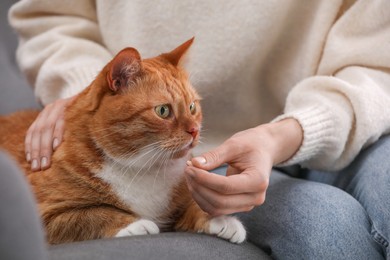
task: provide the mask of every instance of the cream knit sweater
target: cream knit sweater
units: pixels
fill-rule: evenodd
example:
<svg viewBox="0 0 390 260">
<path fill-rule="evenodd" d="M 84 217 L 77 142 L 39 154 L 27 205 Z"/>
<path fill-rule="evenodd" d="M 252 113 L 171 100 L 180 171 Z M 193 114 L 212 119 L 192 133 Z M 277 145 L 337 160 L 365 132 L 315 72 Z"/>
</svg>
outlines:
<svg viewBox="0 0 390 260">
<path fill-rule="evenodd" d="M 198 153 L 214 147 L 234 133 L 263 123 L 288 117 L 297 118 L 304 131 L 304 141 L 298 152 L 286 164 L 299 163 L 305 167 L 330 170 L 340 169 L 350 163 L 361 149 L 373 143 L 382 135 L 390 132 L 390 0 L 362 0 L 358 1 L 326 0 L 303 1 L 299 0 L 251 1 L 226 0 L 222 1 L 199 0 L 195 1 L 171 0 L 160 1 L 128 0 L 109 1 L 105 0 L 22 0 L 14 5 L 9 14 L 10 23 L 19 34 L 20 40 L 17 56 L 21 68 L 35 89 L 35 94 L 44 104 L 76 94 L 88 85 L 102 67 L 121 49 L 128 46 L 136 47 L 144 58 L 151 57 L 174 48 L 192 36 L 196 37 L 187 68 L 191 75 L 191 81 L 203 98 L 204 121 L 203 144 Z"/>
</svg>

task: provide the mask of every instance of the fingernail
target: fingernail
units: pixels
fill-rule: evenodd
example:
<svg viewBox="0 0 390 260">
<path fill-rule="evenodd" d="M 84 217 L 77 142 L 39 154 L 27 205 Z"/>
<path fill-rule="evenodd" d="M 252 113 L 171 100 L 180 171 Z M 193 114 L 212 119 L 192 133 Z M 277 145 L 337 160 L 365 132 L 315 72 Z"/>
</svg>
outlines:
<svg viewBox="0 0 390 260">
<path fill-rule="evenodd" d="M 204 165 L 202 164 L 206 164 L 206 159 L 203 157 L 196 157 L 192 160 L 194 160 L 198 163 Z"/>
<path fill-rule="evenodd" d="M 56 138 L 54 138 L 53 143 L 53 150 L 55 150 L 59 144 L 59 140 Z"/>
<path fill-rule="evenodd" d="M 42 157 L 41 160 L 41 168 L 46 168 L 47 166 L 48 161 L 46 157 Z"/>
<path fill-rule="evenodd" d="M 26 157 L 27 162 L 30 162 L 31 160 L 31 155 L 32 154 L 28 153 L 27 152 Z"/>
<path fill-rule="evenodd" d="M 187 166 L 193 166 L 192 162 L 188 160 L 186 163 Z"/>
<path fill-rule="evenodd" d="M 32 162 L 31 167 L 32 170 L 34 170 L 38 168 L 38 162 L 35 158 Z"/>
</svg>

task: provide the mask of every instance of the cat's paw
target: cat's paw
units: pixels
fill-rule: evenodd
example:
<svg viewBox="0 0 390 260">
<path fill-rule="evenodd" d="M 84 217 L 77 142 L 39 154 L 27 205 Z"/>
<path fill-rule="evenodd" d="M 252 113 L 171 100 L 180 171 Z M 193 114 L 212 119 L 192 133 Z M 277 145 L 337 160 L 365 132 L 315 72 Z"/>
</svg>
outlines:
<svg viewBox="0 0 390 260">
<path fill-rule="evenodd" d="M 210 220 L 209 225 L 209 233 L 230 241 L 230 242 L 235 243 L 241 243 L 245 240 L 246 236 L 246 231 L 243 225 L 237 218 L 230 216 L 220 216 L 214 218 Z"/>
<path fill-rule="evenodd" d="M 158 234 L 160 230 L 158 226 L 152 221 L 144 219 L 140 219 L 130 224 L 126 227 L 120 230 L 115 236 L 116 237 L 121 237 L 139 235 L 154 234 Z"/>
</svg>

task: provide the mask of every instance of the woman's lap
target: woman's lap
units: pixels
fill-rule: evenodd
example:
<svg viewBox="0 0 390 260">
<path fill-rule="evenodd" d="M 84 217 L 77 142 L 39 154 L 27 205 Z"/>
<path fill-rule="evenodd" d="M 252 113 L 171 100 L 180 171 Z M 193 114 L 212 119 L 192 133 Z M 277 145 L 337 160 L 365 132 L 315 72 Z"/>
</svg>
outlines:
<svg viewBox="0 0 390 260">
<path fill-rule="evenodd" d="M 271 176 L 270 185 L 268 189 L 266 202 L 249 213 L 244 213 L 239 216 L 244 222 L 248 232 L 248 240 L 270 253 L 274 257 L 278 259 L 381 259 L 381 247 L 372 239 L 370 220 L 362 206 L 353 198 L 341 190 L 328 185 L 289 177 L 280 172 L 274 171 Z"/>
<path fill-rule="evenodd" d="M 335 185 L 350 194 L 364 207 L 372 222 L 372 234 L 374 238 L 386 251 L 388 259 L 390 256 L 389 246 L 390 232 L 390 135 L 382 138 L 374 145 L 364 150 L 351 165 L 338 173 L 339 177 L 335 180 Z"/>
<path fill-rule="evenodd" d="M 390 209 L 390 137 L 384 137 L 375 144 L 363 151 L 350 166 L 337 173 L 310 172 L 305 176 L 335 175 L 334 178 L 321 178 L 329 180 L 333 179 L 333 186 L 327 184 L 290 177 L 275 170 L 271 175 L 270 185 L 268 189 L 266 203 L 249 213 L 240 214 L 240 217 L 248 228 L 249 240 L 271 253 L 274 257 L 284 259 L 296 258 L 329 259 L 381 259 L 385 253 L 390 259 L 388 248 Z"/>
</svg>

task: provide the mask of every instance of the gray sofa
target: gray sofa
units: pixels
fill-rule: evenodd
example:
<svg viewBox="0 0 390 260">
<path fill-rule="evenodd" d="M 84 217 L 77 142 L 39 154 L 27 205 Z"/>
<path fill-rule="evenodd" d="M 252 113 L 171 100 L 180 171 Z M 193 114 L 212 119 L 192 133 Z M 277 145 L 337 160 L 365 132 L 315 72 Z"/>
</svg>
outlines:
<svg viewBox="0 0 390 260">
<path fill-rule="evenodd" d="M 43 239 L 43 234 L 31 194 L 28 186 L 25 182 L 21 173 L 13 163 L 4 153 L 0 153 L 0 205 L 1 209 L 0 218 L 0 259 L 43 259 L 47 257 L 51 259 L 156 259 L 265 259 L 269 258 L 263 251 L 249 242 L 238 245 L 232 244 L 221 239 L 201 234 L 175 233 L 165 233 L 157 235 L 112 239 L 97 240 L 53 246 L 46 245 Z M 17 44 L 17 38 L 8 25 L 7 18 L 7 10 L 16 1 L 8 0 L 2 0 L 0 4 L 0 86 L 0 115 L 27 108 L 40 108 L 34 97 L 33 92 L 15 64 L 15 51 Z"/>
</svg>

